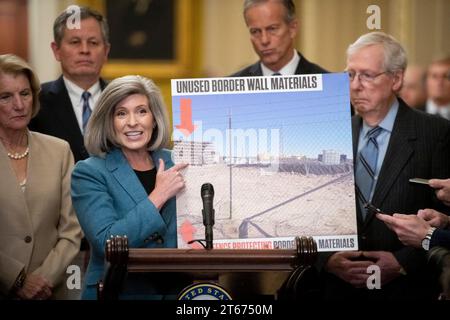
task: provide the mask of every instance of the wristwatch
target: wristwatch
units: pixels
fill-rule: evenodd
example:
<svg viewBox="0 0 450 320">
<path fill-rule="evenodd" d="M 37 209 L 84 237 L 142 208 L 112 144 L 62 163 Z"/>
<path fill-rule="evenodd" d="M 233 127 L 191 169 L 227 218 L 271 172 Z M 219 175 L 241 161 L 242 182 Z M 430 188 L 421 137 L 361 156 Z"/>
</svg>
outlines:
<svg viewBox="0 0 450 320">
<path fill-rule="evenodd" d="M 437 229 L 431 226 L 426 235 L 423 239 L 421 243 L 423 249 L 427 251 L 430 249 L 430 243 L 433 232 Z"/>
</svg>

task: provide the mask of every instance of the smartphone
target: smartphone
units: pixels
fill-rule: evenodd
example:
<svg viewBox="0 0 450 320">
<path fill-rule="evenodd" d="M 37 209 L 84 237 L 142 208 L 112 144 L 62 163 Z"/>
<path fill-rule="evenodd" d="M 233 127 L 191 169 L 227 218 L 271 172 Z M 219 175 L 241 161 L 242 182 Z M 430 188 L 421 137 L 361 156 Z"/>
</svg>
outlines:
<svg viewBox="0 0 450 320">
<path fill-rule="evenodd" d="M 409 182 L 421 184 L 429 185 L 429 179 L 417 178 L 411 178 L 410 180 L 409 178 Z"/>
<path fill-rule="evenodd" d="M 378 213 L 382 213 L 383 215 L 383 213 L 380 209 L 376 207 L 372 204 L 370 203 L 366 203 L 364 206 L 369 212 L 374 214 Z"/>
</svg>

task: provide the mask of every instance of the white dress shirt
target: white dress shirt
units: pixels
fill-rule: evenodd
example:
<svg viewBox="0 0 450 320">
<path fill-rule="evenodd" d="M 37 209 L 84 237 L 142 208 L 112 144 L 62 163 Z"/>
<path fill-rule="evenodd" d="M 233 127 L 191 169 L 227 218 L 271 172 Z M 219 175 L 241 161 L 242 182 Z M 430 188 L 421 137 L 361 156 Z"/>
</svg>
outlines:
<svg viewBox="0 0 450 320">
<path fill-rule="evenodd" d="M 297 51 L 294 48 L 294 54 L 292 59 L 283 67 L 279 70 L 280 71 L 274 71 L 268 68 L 262 63 L 261 64 L 262 72 L 263 76 L 270 76 L 274 74 L 276 72 L 280 73 L 282 75 L 294 75 L 296 71 L 298 64 L 300 61 L 300 57 Z"/>
<path fill-rule="evenodd" d="M 75 113 L 80 130 L 83 134 L 82 116 L 83 110 L 83 100 L 82 95 L 85 90 L 84 90 L 71 81 L 64 77 L 63 78 L 64 82 L 68 92 L 71 102 L 73 108 Z M 100 82 L 98 81 L 87 90 L 90 92 L 89 105 L 93 112 L 95 105 L 98 100 L 100 96 L 101 92 Z"/>
<path fill-rule="evenodd" d="M 435 114 L 439 115 L 444 118 L 450 120 L 450 104 L 443 106 L 438 106 L 430 99 L 427 100 L 426 108 L 426 112 L 430 114 Z"/>
</svg>

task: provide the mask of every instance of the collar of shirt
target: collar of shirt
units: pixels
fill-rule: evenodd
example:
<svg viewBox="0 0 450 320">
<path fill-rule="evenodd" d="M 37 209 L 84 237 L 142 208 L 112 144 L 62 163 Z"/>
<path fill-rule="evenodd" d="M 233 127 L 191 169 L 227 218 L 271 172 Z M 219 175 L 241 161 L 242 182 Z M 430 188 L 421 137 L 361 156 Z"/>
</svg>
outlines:
<svg viewBox="0 0 450 320">
<path fill-rule="evenodd" d="M 398 111 L 399 105 L 399 103 L 397 99 L 395 99 L 386 116 L 385 117 L 378 125 L 380 127 L 386 131 L 390 133 L 391 133 L 393 128 L 396 116 Z M 366 136 L 369 131 L 374 128 L 367 125 L 363 120 L 363 125 L 361 129 L 361 133 L 360 133 L 362 137 L 367 138 Z"/>
<path fill-rule="evenodd" d="M 281 74 L 282 75 L 294 75 L 297 68 L 298 64 L 300 61 L 300 57 L 297 51 L 294 48 L 294 54 L 292 59 L 283 67 L 279 70 L 278 71 L 274 71 L 268 68 L 262 63 L 260 63 L 262 71 L 263 76 L 270 76 L 274 73 L 277 72 Z"/>
<path fill-rule="evenodd" d="M 450 120 L 450 104 L 443 106 L 438 106 L 430 99 L 427 100 L 426 108 L 426 112 L 430 114 L 437 114 L 445 118 Z"/>
<path fill-rule="evenodd" d="M 73 109 L 77 119 L 78 124 L 81 131 L 82 125 L 83 102 L 82 94 L 85 90 L 78 86 L 74 83 L 65 77 L 63 77 L 64 82 L 68 92 Z M 100 96 L 101 92 L 100 82 L 98 80 L 95 84 L 90 87 L 87 91 L 91 93 L 89 100 L 89 105 L 92 111 L 94 109 L 95 105 Z"/>
</svg>

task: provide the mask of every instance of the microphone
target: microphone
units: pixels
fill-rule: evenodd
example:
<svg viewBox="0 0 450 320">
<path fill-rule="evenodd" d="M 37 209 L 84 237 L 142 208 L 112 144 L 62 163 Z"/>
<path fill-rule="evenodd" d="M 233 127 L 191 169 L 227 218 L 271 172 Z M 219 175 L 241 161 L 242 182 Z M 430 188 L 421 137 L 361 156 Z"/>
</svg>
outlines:
<svg viewBox="0 0 450 320">
<path fill-rule="evenodd" d="M 211 183 L 206 183 L 201 186 L 201 196 L 203 203 L 203 211 L 202 209 L 203 222 L 205 229 L 206 249 L 213 249 L 213 236 L 214 214 L 213 203 L 214 193 L 214 189 Z"/>
</svg>

